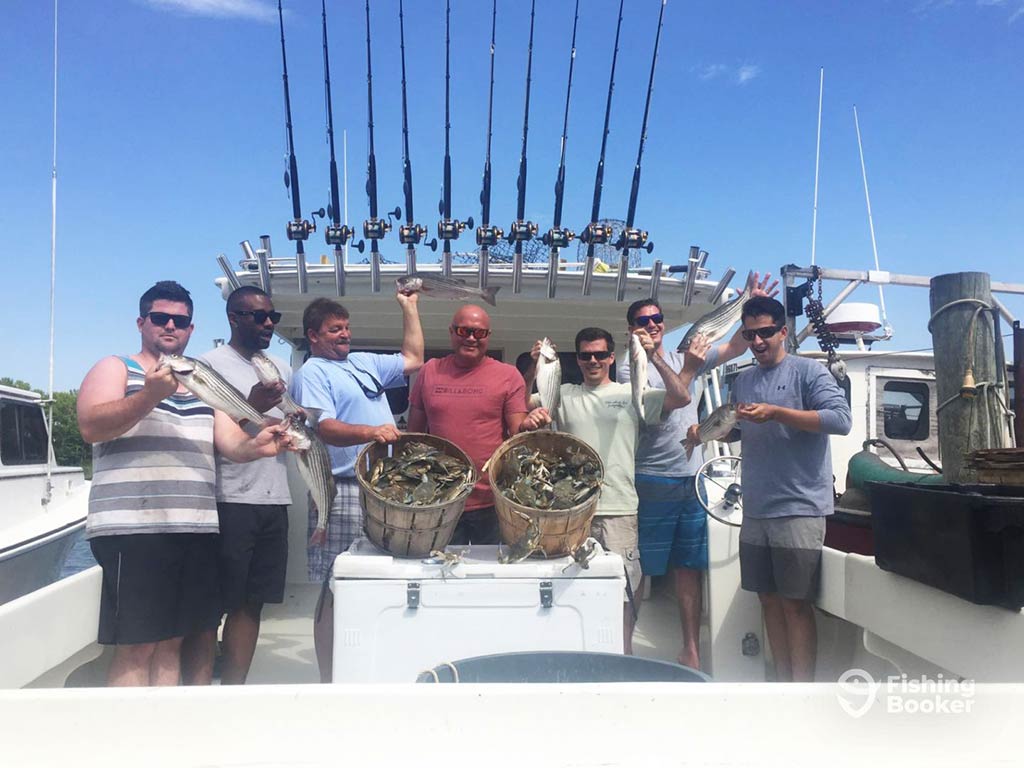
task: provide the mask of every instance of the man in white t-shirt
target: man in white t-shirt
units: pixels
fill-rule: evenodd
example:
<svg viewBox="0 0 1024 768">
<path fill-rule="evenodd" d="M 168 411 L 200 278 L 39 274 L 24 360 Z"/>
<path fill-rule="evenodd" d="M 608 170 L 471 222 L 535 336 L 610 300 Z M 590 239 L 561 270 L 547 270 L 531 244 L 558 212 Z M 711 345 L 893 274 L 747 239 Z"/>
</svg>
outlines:
<svg viewBox="0 0 1024 768">
<path fill-rule="evenodd" d="M 626 600 L 633 606 L 624 612 L 624 652 L 632 655 L 632 640 L 636 603 L 630 599 L 633 590 L 639 586 L 641 575 L 637 538 L 637 520 L 638 500 L 634 484 L 635 454 L 641 419 L 632 404 L 630 385 L 612 382 L 609 371 L 614 364 L 614 340 L 609 332 L 600 328 L 584 328 L 576 335 L 575 344 L 577 359 L 584 378 L 583 385 L 563 384 L 560 390 L 560 404 L 552 417 L 559 429 L 582 439 L 597 451 L 603 461 L 605 472 L 601 494 L 591 531 L 592 536 L 607 550 L 620 554 L 624 560 L 628 582 Z M 636 333 L 644 347 L 650 363 L 657 368 L 665 384 L 665 389 L 647 389 L 643 396 L 645 422 L 657 424 L 671 411 L 685 406 L 690 402 L 689 383 L 703 363 L 708 346 L 702 337 L 696 342 L 682 372 L 677 374 L 658 356 L 652 356 L 655 345 L 646 330 L 638 329 Z M 528 393 L 532 389 L 540 346 L 538 341 L 531 352 L 533 362 L 525 376 Z"/>
<path fill-rule="evenodd" d="M 288 550 L 288 506 L 291 502 L 284 454 L 240 465 L 217 453 L 216 495 L 220 528 L 219 542 L 221 591 L 224 611 L 222 684 L 244 684 L 257 644 L 263 604 L 283 602 Z M 268 349 L 281 316 L 266 293 L 256 286 L 242 286 L 231 293 L 225 304 L 231 331 L 230 341 L 200 356 L 246 397 L 256 410 L 278 420 L 284 415 L 277 407 L 291 377 L 291 367 L 285 360 L 268 355 L 280 371 L 285 385 L 268 386 L 260 383 L 251 361 L 254 353 Z M 214 637 L 210 635 L 208 647 L 212 652 Z M 243 424 L 247 432 L 252 432 L 253 425 Z"/>
</svg>

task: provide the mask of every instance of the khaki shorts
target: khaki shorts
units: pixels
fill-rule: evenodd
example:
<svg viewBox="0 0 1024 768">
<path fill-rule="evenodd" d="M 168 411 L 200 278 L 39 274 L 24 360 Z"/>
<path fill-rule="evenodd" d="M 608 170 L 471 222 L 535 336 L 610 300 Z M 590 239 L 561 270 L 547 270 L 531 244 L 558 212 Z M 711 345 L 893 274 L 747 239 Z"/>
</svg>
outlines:
<svg viewBox="0 0 1024 768">
<path fill-rule="evenodd" d="M 635 595 L 642 577 L 638 541 L 638 521 L 636 515 L 624 515 L 620 516 L 596 516 L 591 523 L 591 536 L 597 540 L 605 550 L 619 554 L 623 559 L 630 588 Z M 628 594 L 624 593 L 624 601 L 629 602 Z"/>
</svg>

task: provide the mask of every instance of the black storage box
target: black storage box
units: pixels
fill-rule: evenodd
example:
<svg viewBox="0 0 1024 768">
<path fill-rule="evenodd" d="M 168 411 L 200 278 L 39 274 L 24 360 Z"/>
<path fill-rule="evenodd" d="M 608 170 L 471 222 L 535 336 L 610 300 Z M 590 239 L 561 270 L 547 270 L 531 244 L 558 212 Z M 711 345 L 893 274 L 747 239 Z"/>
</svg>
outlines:
<svg viewBox="0 0 1024 768">
<path fill-rule="evenodd" d="M 928 485 L 869 482 L 876 562 L 879 567 L 932 586 L 978 604 L 996 605 L 1018 611 L 1024 604 L 1024 488 L 992 485 Z"/>
</svg>

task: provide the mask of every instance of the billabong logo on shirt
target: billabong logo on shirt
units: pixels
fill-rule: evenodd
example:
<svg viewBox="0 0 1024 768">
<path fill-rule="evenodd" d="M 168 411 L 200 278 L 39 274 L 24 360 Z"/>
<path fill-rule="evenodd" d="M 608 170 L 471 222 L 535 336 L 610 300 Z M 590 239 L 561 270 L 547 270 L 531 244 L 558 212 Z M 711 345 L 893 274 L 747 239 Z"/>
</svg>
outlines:
<svg viewBox="0 0 1024 768">
<path fill-rule="evenodd" d="M 456 386 L 436 385 L 433 390 L 435 394 L 463 395 L 482 396 L 485 392 L 484 388 L 479 386 Z"/>
</svg>

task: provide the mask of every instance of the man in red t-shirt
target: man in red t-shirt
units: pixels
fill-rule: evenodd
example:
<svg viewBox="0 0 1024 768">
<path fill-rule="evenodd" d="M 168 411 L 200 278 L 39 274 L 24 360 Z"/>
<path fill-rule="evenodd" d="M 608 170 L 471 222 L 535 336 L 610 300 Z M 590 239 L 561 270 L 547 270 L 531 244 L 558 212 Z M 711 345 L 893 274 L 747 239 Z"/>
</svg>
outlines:
<svg viewBox="0 0 1024 768">
<path fill-rule="evenodd" d="M 491 332 L 490 319 L 486 311 L 476 306 L 466 305 L 456 312 L 449 329 L 452 354 L 428 361 L 419 372 L 411 392 L 408 427 L 410 431 L 431 433 L 452 441 L 471 457 L 479 471 L 504 439 L 519 432 L 539 429 L 552 421 L 546 411 L 540 408 L 527 413 L 525 402 L 525 382 L 515 366 L 487 357 L 488 338 Z M 499 544 L 500 538 L 493 496 L 486 475 L 482 474 L 469 497 L 451 543 L 456 544 Z"/>
</svg>

